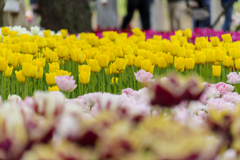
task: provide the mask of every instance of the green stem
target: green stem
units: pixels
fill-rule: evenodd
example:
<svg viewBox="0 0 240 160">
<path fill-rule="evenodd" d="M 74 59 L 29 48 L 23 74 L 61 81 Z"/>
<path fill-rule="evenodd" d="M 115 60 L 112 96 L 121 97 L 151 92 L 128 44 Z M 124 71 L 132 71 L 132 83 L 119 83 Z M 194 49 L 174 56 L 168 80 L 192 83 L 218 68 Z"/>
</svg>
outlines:
<svg viewBox="0 0 240 160">
<path fill-rule="evenodd" d="M 133 74 L 130 66 L 129 65 L 128 69 L 130 77 L 130 88 L 132 88 L 132 84 Z"/>
<path fill-rule="evenodd" d="M 114 94 L 118 94 L 116 92 L 116 74 L 114 74 Z"/>
<path fill-rule="evenodd" d="M 61 64 L 61 69 L 64 70 L 64 60 L 62 59 L 60 60 Z"/>
<path fill-rule="evenodd" d="M 119 73 L 119 94 L 121 94 L 122 88 L 122 73 Z"/>
<path fill-rule="evenodd" d="M 12 79 L 11 84 L 11 93 L 14 94 L 15 94 L 15 85 L 14 81 L 15 79 L 15 72 L 14 70 L 11 76 Z"/>
<path fill-rule="evenodd" d="M 92 79 L 91 81 L 92 85 L 92 93 L 96 92 L 95 91 L 95 86 L 96 82 L 95 84 L 95 78 L 96 76 L 94 72 L 91 73 Z"/>
<path fill-rule="evenodd" d="M 104 73 L 105 69 L 103 67 L 102 70 L 102 79 L 103 77 L 102 86 L 102 91 L 104 94 L 105 90 L 105 71 Z"/>
<path fill-rule="evenodd" d="M 86 86 L 87 85 L 83 84 L 83 96 L 86 92 L 85 93 L 86 87 Z"/>
<path fill-rule="evenodd" d="M 23 83 L 22 84 L 22 99 L 24 99 L 24 84 L 27 82 Z"/>
<path fill-rule="evenodd" d="M 18 80 L 16 80 L 16 83 L 17 95 L 21 96 L 19 94 L 19 84 Z M 14 88 L 15 88 L 15 87 L 14 86 Z M 22 98 L 23 98 L 23 97 L 22 96 Z"/>
<path fill-rule="evenodd" d="M 98 84 L 97 91 L 100 92 L 100 85 L 101 81 L 100 77 L 100 73 L 98 73 L 98 77 L 97 84 Z"/>
<path fill-rule="evenodd" d="M 5 74 L 4 76 L 5 72 L 3 75 L 1 73 L 2 77 L 1 84 L 2 89 L 1 87 L 2 93 L 2 95 L 1 93 L 3 100 L 6 100 L 5 94 L 6 90 L 6 85 Z"/>
<path fill-rule="evenodd" d="M 10 77 L 8 77 L 7 80 L 8 93 L 8 95 L 12 95 L 10 88 Z"/>
<path fill-rule="evenodd" d="M 25 92 L 24 95 L 23 99 L 25 99 L 28 95 L 28 84 L 29 78 L 26 78 L 24 92 Z"/>
<path fill-rule="evenodd" d="M 133 87 L 135 90 L 136 86 L 136 80 L 134 75 L 134 77 L 133 84 L 134 82 Z M 134 73 L 134 67 L 133 69 L 134 66 L 131 67 L 132 71 L 132 76 Z"/>
</svg>

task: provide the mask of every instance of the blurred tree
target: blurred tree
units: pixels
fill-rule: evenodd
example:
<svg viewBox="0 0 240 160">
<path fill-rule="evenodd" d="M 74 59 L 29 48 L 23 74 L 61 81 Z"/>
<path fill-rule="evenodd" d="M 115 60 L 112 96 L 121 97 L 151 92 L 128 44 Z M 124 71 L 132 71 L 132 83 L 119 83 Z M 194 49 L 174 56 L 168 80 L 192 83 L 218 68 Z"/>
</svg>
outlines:
<svg viewBox="0 0 240 160">
<path fill-rule="evenodd" d="M 4 4 L 4 0 L 0 0 L 0 27 L 3 26 L 3 19 L 4 17 L 3 18 L 4 13 L 3 12 Z"/>
<path fill-rule="evenodd" d="M 71 33 L 77 33 L 89 31 L 92 31 L 91 24 L 91 11 L 89 5 L 89 1 L 91 0 L 38 0 L 39 11 L 42 17 L 41 26 L 45 28 L 46 29 L 50 29 L 54 31 L 57 31 L 61 29 L 67 29 Z"/>
</svg>

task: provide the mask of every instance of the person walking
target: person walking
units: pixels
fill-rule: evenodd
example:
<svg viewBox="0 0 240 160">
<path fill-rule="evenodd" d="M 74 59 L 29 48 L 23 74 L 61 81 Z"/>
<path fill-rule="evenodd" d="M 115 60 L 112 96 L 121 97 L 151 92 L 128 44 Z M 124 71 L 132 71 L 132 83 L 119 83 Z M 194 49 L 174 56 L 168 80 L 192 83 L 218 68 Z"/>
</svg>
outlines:
<svg viewBox="0 0 240 160">
<path fill-rule="evenodd" d="M 142 29 L 145 30 L 149 30 L 151 28 L 150 21 L 150 0 L 127 0 L 127 15 L 124 17 L 123 22 L 121 28 L 122 30 L 126 30 L 128 26 L 131 21 L 135 10 L 138 9 L 139 11 L 142 25 Z"/>
<path fill-rule="evenodd" d="M 97 0 L 97 18 L 98 30 L 117 30 L 118 26 L 118 22 L 117 7 L 117 1 L 115 0 Z"/>
<path fill-rule="evenodd" d="M 186 4 L 185 4 L 184 0 L 168 0 L 168 6 L 170 21 L 171 30 L 176 30 L 181 29 L 181 19 L 185 13 L 186 8 Z"/>
<path fill-rule="evenodd" d="M 232 21 L 233 7 L 233 3 L 230 7 L 230 9 L 229 7 L 226 13 L 225 11 L 224 17 L 225 15 L 225 20 L 223 25 L 222 27 L 223 31 L 230 31 L 230 29 Z M 224 9 L 228 4 L 229 2 L 230 4 L 231 0 L 221 0 L 221 4 Z M 235 0 L 236 2 L 239 0 Z"/>
<path fill-rule="evenodd" d="M 37 0 L 30 0 L 31 8 L 32 8 L 33 16 L 31 24 L 33 26 L 39 26 L 39 18 L 40 18 L 38 6 Z"/>
<path fill-rule="evenodd" d="M 6 20 L 7 26 L 20 26 L 28 28 L 28 24 L 27 20 L 25 16 L 26 9 L 25 8 L 25 1 L 23 0 L 5 0 L 5 6 L 8 2 L 9 1 L 18 1 L 19 3 L 19 8 L 20 8 L 18 12 L 11 12 L 12 8 L 10 8 L 4 7 L 5 10 L 4 11 L 6 15 Z"/>
</svg>

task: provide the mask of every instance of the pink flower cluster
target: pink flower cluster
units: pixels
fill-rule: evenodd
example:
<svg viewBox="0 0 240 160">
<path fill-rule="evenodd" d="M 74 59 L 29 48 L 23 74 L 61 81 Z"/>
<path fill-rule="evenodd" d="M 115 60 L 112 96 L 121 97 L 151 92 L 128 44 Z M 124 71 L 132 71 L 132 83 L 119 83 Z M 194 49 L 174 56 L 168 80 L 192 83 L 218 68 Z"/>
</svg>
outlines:
<svg viewBox="0 0 240 160">
<path fill-rule="evenodd" d="M 234 84 L 239 84 L 240 82 L 240 72 L 238 75 L 236 72 L 232 72 L 227 75 L 228 80 L 227 83 Z"/>
</svg>

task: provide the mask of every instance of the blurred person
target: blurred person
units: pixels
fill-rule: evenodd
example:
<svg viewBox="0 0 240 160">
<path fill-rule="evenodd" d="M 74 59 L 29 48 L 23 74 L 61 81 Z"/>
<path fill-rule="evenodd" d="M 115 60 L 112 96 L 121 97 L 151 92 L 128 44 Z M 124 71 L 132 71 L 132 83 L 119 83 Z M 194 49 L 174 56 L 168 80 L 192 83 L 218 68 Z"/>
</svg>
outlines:
<svg viewBox="0 0 240 160">
<path fill-rule="evenodd" d="M 210 10 L 210 0 L 194 0 L 194 1 L 196 4 L 196 6 L 194 6 L 193 5 L 192 10 L 195 14 L 191 15 L 193 16 L 193 27 L 196 28 L 201 28 L 210 27 L 211 23 Z M 190 7 L 191 7 L 189 1 L 191 0 L 186 0 L 187 2 L 187 6 Z"/>
<path fill-rule="evenodd" d="M 184 0 L 168 0 L 168 6 L 170 21 L 171 30 L 176 30 L 181 29 L 181 19 L 185 13 L 186 5 Z"/>
<path fill-rule="evenodd" d="M 127 15 L 124 17 L 123 22 L 121 28 L 121 29 L 126 30 L 131 21 L 135 10 L 138 9 L 139 11 L 142 25 L 142 29 L 145 30 L 149 30 L 151 28 L 150 23 L 150 0 L 127 0 Z"/>
<path fill-rule="evenodd" d="M 230 31 L 230 29 L 232 21 L 233 7 L 233 3 L 224 15 L 225 17 L 224 25 L 223 23 L 222 29 L 225 31 Z M 224 9 L 228 4 L 229 2 L 230 4 L 231 0 L 221 0 L 221 4 Z M 235 0 L 236 2 L 239 0 Z"/>
<path fill-rule="evenodd" d="M 7 11 L 5 11 L 6 19 L 7 26 L 20 26 L 28 28 L 26 27 L 28 27 L 28 23 L 25 15 L 26 11 L 25 6 L 25 1 L 23 0 L 16 0 L 14 1 L 19 1 L 20 3 L 20 9 L 18 13 Z M 8 1 L 12 1 L 10 0 L 5 0 L 5 5 L 7 2 Z"/>
<path fill-rule="evenodd" d="M 61 29 L 68 29 L 69 33 L 73 33 L 71 34 L 92 31 L 91 24 L 91 15 L 90 0 L 38 0 L 38 4 L 39 12 L 42 18 L 41 25 L 41 27 L 43 27 L 51 30 L 56 32 L 60 30 Z"/>
<path fill-rule="evenodd" d="M 115 0 L 97 0 L 97 19 L 98 29 L 101 30 L 117 30 L 118 26 L 118 22 L 117 7 L 117 1 Z"/>
<path fill-rule="evenodd" d="M 38 6 L 37 0 L 30 0 L 30 2 L 33 14 L 31 25 L 34 26 L 39 26 L 39 18 L 40 18 Z"/>
</svg>

